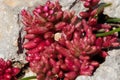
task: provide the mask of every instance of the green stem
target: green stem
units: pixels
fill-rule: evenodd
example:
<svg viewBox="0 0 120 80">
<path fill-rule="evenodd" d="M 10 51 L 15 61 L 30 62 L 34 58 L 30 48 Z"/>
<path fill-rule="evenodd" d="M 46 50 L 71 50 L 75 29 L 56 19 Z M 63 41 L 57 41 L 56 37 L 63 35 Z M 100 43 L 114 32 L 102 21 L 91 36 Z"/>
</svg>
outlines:
<svg viewBox="0 0 120 80">
<path fill-rule="evenodd" d="M 101 13 L 104 9 L 104 8 L 112 5 L 112 3 L 100 3 L 98 7 L 97 14 Z"/>
<path fill-rule="evenodd" d="M 98 18 L 98 15 L 105 9 L 103 8 L 113 5 L 110 3 L 100 3 L 98 7 L 96 15 L 95 14 L 94 18 Z"/>
<path fill-rule="evenodd" d="M 120 18 L 110 18 L 105 21 L 108 23 L 120 23 Z"/>
<path fill-rule="evenodd" d="M 29 76 L 31 77 L 26 77 L 19 80 L 27 80 L 36 79 L 36 76 Z"/>
<path fill-rule="evenodd" d="M 108 32 L 102 33 L 100 33 L 96 34 L 96 37 L 100 37 L 110 35 L 116 32 L 120 32 L 120 28 L 117 28 L 113 30 Z"/>
</svg>

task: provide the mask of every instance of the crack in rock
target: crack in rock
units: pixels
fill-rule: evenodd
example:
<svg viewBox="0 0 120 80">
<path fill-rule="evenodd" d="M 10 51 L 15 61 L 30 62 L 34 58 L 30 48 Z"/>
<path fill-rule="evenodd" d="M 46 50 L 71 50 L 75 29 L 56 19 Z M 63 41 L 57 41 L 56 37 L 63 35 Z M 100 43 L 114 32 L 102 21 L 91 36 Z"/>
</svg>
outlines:
<svg viewBox="0 0 120 80">
<path fill-rule="evenodd" d="M 73 9 L 71 8 L 74 7 L 79 0 L 75 0 L 70 6 L 69 9 Z"/>
</svg>

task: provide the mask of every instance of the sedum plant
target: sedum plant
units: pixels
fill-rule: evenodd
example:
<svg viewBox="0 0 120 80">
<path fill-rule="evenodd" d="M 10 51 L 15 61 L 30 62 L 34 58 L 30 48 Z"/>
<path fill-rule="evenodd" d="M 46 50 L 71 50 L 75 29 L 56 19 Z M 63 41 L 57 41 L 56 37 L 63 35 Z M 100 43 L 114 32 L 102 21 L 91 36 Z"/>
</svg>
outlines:
<svg viewBox="0 0 120 80">
<path fill-rule="evenodd" d="M 14 67 L 12 66 L 12 62 L 10 60 L 4 61 L 1 57 L 0 60 L 0 80 L 17 80 L 17 75 L 20 71 L 20 69 L 16 67 Z"/>
<path fill-rule="evenodd" d="M 105 18 L 101 17 L 105 15 L 103 13 L 104 7 L 105 7 L 109 5 L 110 4 L 106 4 L 98 5 L 99 1 L 100 0 L 82 0 L 84 3 L 84 7 L 88 8 L 88 10 L 84 12 L 80 12 L 81 20 L 77 15 L 76 16 L 74 11 L 66 11 L 62 10 L 62 6 L 59 3 L 59 1 L 54 2 L 47 1 L 45 5 L 40 5 L 35 8 L 31 13 L 24 9 L 21 12 L 22 17 L 22 21 L 24 25 L 24 29 L 26 33 L 25 38 L 28 41 L 24 43 L 23 47 L 27 50 L 26 53 L 26 59 L 29 63 L 29 65 L 32 71 L 37 74 L 37 77 L 31 77 L 33 78 L 37 78 L 37 80 L 75 80 L 76 77 L 80 75 L 92 75 L 94 71 L 98 68 L 101 62 L 102 62 L 101 59 L 105 60 L 106 56 L 108 56 L 107 49 L 111 47 L 116 47 L 120 45 L 118 41 L 118 36 L 113 33 L 120 31 L 119 29 L 118 29 L 111 31 L 112 30 L 112 26 L 105 22 L 100 20 Z M 22 80 L 27 80 L 30 78 L 26 78 Z"/>
</svg>

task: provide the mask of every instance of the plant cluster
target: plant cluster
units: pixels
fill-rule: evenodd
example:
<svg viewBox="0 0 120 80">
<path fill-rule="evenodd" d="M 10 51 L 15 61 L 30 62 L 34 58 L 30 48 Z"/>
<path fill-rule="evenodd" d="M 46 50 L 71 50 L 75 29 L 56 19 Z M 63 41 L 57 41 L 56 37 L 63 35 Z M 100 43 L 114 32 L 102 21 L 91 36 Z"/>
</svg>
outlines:
<svg viewBox="0 0 120 80">
<path fill-rule="evenodd" d="M 0 80 L 17 80 L 16 74 L 17 75 L 20 71 L 20 69 L 19 68 L 15 67 L 12 66 L 12 62 L 10 60 L 4 61 L 1 57 L 0 59 Z"/>
<path fill-rule="evenodd" d="M 97 59 L 105 59 L 108 54 L 107 53 L 106 49 L 110 47 L 115 47 L 119 46 L 119 44 L 117 40 L 117 36 L 116 34 L 112 34 L 104 36 L 100 36 L 99 33 L 104 32 L 104 33 L 108 32 L 113 29 L 112 28 L 109 24 L 100 21 L 101 15 L 103 15 L 103 7 L 102 9 L 97 6 L 99 2 L 99 0 L 81 0 L 84 2 L 84 6 L 89 9 L 88 10 L 84 12 L 80 12 L 81 20 L 77 15 L 76 16 L 74 11 L 64 11 L 61 9 L 62 7 L 57 0 L 55 3 L 48 1 L 47 1 L 45 5 L 40 5 L 35 8 L 31 13 L 23 9 L 21 13 L 22 17 L 22 21 L 25 26 L 24 30 L 26 31 L 25 39 L 28 41 L 22 46 L 27 50 L 26 53 L 26 60 L 29 62 L 31 70 L 37 74 L 37 79 L 40 80 L 73 80 L 79 75 L 92 75 L 96 68 L 100 65 L 101 61 Z"/>
</svg>

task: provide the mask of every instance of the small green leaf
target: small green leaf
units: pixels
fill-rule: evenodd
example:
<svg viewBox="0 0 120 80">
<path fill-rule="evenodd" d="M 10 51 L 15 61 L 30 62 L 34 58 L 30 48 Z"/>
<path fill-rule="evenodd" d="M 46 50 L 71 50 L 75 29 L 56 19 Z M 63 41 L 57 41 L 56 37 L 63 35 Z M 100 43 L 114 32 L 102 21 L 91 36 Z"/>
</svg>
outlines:
<svg viewBox="0 0 120 80">
<path fill-rule="evenodd" d="M 115 33 L 116 32 L 120 32 L 120 28 L 117 28 L 113 30 L 108 32 L 102 33 L 100 33 L 96 34 L 96 37 L 100 37 L 110 35 Z"/>
<path fill-rule="evenodd" d="M 105 21 L 108 23 L 120 23 L 120 18 L 109 18 Z"/>
<path fill-rule="evenodd" d="M 36 76 L 29 76 L 31 77 L 26 77 L 19 80 L 27 80 L 36 79 Z"/>
<path fill-rule="evenodd" d="M 100 3 L 98 6 L 97 12 L 95 16 L 93 17 L 97 18 L 98 17 L 98 13 L 99 14 L 105 9 L 103 8 L 113 5 L 110 3 Z"/>
<path fill-rule="evenodd" d="M 113 4 L 109 3 L 100 3 L 98 7 L 97 14 L 101 13 L 105 7 L 111 6 Z"/>
</svg>

